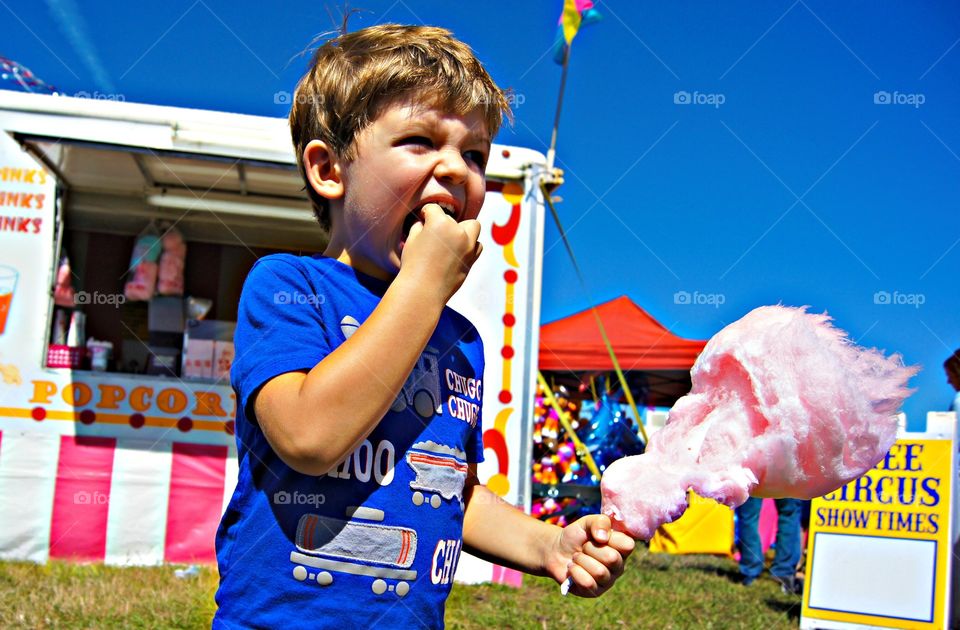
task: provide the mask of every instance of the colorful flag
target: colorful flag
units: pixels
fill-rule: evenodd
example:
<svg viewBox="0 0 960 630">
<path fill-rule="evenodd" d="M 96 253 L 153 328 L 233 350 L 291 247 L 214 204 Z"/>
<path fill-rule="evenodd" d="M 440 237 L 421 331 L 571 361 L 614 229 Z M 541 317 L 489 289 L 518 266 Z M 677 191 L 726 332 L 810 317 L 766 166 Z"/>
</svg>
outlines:
<svg viewBox="0 0 960 630">
<path fill-rule="evenodd" d="M 558 21 L 558 28 L 554 48 L 554 60 L 562 65 L 566 49 L 571 43 L 582 25 L 594 23 L 601 20 L 602 16 L 594 7 L 593 0 L 564 0 L 563 10 Z"/>
<path fill-rule="evenodd" d="M 24 66 L 13 60 L 0 56 L 0 89 L 17 90 L 25 92 L 32 92 L 48 94 L 56 93 L 56 88 L 45 83 Z"/>
</svg>

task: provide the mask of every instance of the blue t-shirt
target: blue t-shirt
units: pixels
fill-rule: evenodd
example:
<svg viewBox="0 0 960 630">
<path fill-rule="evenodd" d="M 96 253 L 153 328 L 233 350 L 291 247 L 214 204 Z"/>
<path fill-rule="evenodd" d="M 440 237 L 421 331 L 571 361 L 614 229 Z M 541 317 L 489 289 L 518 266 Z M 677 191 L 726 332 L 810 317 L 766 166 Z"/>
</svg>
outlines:
<svg viewBox="0 0 960 630">
<path fill-rule="evenodd" d="M 480 411 L 483 350 L 477 330 L 462 316 L 446 307 L 430 340 L 390 410 L 363 443 L 327 476 L 303 475 L 286 466 L 268 444 L 254 416 L 250 396 L 274 376 L 293 371 L 311 369 L 350 336 L 374 310 L 389 285 L 323 256 L 299 257 L 284 254 L 264 257 L 253 266 L 242 291 L 235 337 L 236 355 L 230 377 L 237 396 L 236 434 L 239 464 L 238 484 L 217 531 L 216 544 L 220 578 L 214 627 L 324 628 L 329 627 L 442 627 L 445 605 L 462 545 L 463 489 L 469 463 L 482 460 Z M 376 380 L 375 365 L 369 377 Z"/>
</svg>

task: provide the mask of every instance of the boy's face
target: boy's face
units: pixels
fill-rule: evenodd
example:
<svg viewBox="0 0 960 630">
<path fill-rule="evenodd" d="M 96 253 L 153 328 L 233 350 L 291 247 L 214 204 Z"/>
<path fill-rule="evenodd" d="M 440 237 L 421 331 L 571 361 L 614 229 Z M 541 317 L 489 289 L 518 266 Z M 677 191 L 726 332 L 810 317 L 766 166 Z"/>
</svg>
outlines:
<svg viewBox="0 0 960 630">
<path fill-rule="evenodd" d="M 437 203 L 458 221 L 477 218 L 485 196 L 485 168 L 490 149 L 489 134 L 480 110 L 476 110 L 465 116 L 445 112 L 429 105 L 401 101 L 387 106 L 376 120 L 358 134 L 355 143 L 356 157 L 343 163 L 342 176 L 344 191 L 342 210 L 335 218 L 330 242 L 346 251 L 348 263 L 367 274 L 389 280 L 399 271 L 402 250 L 411 226 L 422 217 L 419 210 L 428 202 Z"/>
</svg>

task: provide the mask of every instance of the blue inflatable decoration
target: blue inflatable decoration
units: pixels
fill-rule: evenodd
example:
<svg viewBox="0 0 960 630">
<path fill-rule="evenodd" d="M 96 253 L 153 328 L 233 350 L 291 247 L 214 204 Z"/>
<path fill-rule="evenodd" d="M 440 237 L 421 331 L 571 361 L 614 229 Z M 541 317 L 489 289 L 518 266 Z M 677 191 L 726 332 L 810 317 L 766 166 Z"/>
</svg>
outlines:
<svg viewBox="0 0 960 630">
<path fill-rule="evenodd" d="M 583 439 L 584 444 L 588 449 L 601 472 L 614 461 L 623 457 L 643 453 L 645 445 L 639 436 L 633 421 L 623 413 L 614 395 L 603 394 L 597 404 L 596 410 L 587 427 L 587 434 Z"/>
</svg>

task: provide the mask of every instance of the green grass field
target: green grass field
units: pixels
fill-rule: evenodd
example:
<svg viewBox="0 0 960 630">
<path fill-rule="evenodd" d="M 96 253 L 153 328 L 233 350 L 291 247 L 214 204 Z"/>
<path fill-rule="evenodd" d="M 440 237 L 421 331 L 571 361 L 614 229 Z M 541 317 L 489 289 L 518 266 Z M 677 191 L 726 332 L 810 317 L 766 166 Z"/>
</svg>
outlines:
<svg viewBox="0 0 960 630">
<path fill-rule="evenodd" d="M 641 546 L 630 559 L 627 573 L 610 592 L 596 600 L 560 596 L 558 587 L 552 580 L 525 577 L 523 589 L 500 586 L 455 586 L 447 607 L 447 627 L 454 629 L 503 628 L 527 629 L 690 628 L 752 628 L 768 630 L 797 627 L 800 610 L 800 597 L 783 595 L 772 581 L 763 579 L 746 589 L 734 582 L 737 567 L 731 560 L 704 556 L 671 556 L 649 553 Z M 215 608 L 213 597 L 217 582 L 216 567 L 205 567 L 196 578 L 175 579 L 172 567 L 142 568 L 118 568 L 96 565 L 0 563 L 0 628 L 208 628 Z"/>
</svg>

